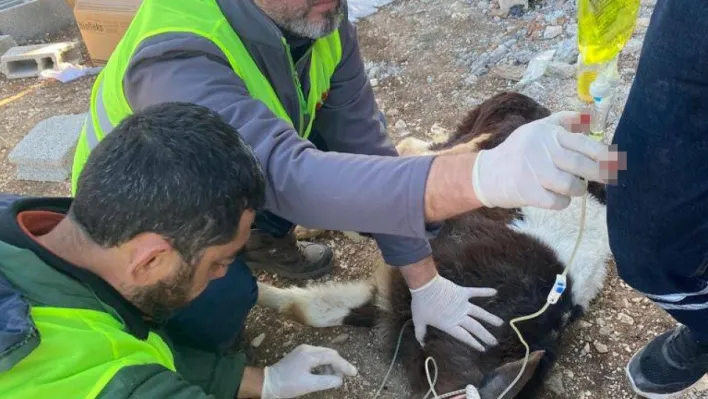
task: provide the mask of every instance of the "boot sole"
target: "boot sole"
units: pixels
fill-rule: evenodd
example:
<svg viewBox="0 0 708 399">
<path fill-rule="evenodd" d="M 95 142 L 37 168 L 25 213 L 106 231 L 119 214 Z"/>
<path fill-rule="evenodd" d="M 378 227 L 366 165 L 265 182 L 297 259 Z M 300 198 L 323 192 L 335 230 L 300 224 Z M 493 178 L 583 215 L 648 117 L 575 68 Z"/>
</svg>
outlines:
<svg viewBox="0 0 708 399">
<path fill-rule="evenodd" d="M 700 383 L 701 379 L 700 379 L 693 384 L 687 388 L 681 391 L 674 393 L 663 394 L 655 393 L 651 393 L 645 392 L 640 389 L 636 386 L 635 382 L 631 375 L 629 370 L 629 366 L 635 358 L 637 356 L 640 354 L 641 350 L 640 350 L 635 353 L 627 364 L 625 368 L 625 373 L 634 393 L 644 398 L 651 399 L 676 399 L 681 397 L 688 391 Z"/>
<path fill-rule="evenodd" d="M 275 273 L 286 278 L 295 280 L 308 279 L 312 279 L 320 277 L 332 272 L 333 268 L 333 261 L 323 268 L 303 273 L 296 273 L 286 270 L 275 268 L 270 264 L 259 262 L 246 261 L 246 264 L 253 269 Z"/>
</svg>

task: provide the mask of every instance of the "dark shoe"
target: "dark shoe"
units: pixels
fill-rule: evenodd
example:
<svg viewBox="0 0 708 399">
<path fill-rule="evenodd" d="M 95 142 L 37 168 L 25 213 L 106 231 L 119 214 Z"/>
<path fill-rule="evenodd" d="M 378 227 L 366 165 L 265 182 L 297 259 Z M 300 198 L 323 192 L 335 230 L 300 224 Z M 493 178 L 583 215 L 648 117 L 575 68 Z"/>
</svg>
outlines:
<svg viewBox="0 0 708 399">
<path fill-rule="evenodd" d="M 679 326 L 657 337 L 635 354 L 628 364 L 626 370 L 627 376 L 635 393 L 643 397 L 653 399 L 667 399 L 680 397 L 682 393 L 689 389 L 698 382 L 708 371 L 708 347 L 697 342 L 688 328 L 680 324 Z"/>
<path fill-rule="evenodd" d="M 282 238 L 277 238 L 257 229 L 251 231 L 251 237 L 245 247 L 245 261 L 251 269 L 273 272 L 291 279 L 307 279 L 320 277 L 332 271 L 333 265 L 333 251 L 325 245 L 296 240 L 295 235 L 291 233 Z"/>
</svg>

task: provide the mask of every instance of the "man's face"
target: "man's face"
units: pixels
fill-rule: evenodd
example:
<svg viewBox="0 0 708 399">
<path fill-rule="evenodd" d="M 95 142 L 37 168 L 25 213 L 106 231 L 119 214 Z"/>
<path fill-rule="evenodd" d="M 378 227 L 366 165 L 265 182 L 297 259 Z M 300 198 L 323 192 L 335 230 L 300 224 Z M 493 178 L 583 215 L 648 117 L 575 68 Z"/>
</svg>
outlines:
<svg viewBox="0 0 708 399">
<path fill-rule="evenodd" d="M 236 237 L 230 242 L 226 244 L 207 248 L 197 260 L 192 264 L 187 263 L 178 252 L 170 247 L 158 253 L 141 267 L 140 277 L 133 280 L 132 286 L 125 289 L 127 299 L 156 321 L 163 321 L 175 311 L 183 307 L 200 295 L 211 281 L 222 277 L 226 274 L 228 266 L 233 262 L 240 249 L 244 247 L 250 236 L 250 229 L 256 214 L 252 211 L 246 211 L 242 216 Z"/>
<path fill-rule="evenodd" d="M 338 28 L 340 19 L 347 7 L 347 0 L 255 0 L 255 3 L 281 28 L 292 33 L 308 38 L 315 39 L 328 35 Z"/>
</svg>

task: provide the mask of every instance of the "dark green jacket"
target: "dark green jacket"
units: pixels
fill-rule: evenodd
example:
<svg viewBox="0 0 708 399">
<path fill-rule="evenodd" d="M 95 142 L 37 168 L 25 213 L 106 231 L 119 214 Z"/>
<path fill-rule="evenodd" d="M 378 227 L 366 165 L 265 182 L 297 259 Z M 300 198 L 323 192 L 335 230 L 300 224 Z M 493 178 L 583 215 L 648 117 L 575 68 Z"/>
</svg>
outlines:
<svg viewBox="0 0 708 399">
<path fill-rule="evenodd" d="M 0 197 L 0 381 L 6 376 L 10 378 L 8 371 L 21 362 L 40 343 L 41 338 L 28 312 L 30 306 L 45 306 L 88 309 L 106 312 L 122 322 L 126 330 L 138 339 L 144 339 L 150 329 L 159 334 L 173 351 L 177 373 L 158 365 L 146 365 L 126 367 L 119 371 L 100 394 L 99 398 L 215 398 L 232 399 L 236 397 L 245 365 L 245 354 L 239 350 L 224 354 L 209 353 L 176 345 L 160 330 L 145 323 L 139 310 L 119 295 L 115 289 L 92 273 L 69 264 L 46 250 L 23 232 L 17 221 L 17 214 L 24 210 L 42 210 L 65 213 L 70 204 L 70 199 L 33 199 L 16 201 L 4 209 Z"/>
</svg>

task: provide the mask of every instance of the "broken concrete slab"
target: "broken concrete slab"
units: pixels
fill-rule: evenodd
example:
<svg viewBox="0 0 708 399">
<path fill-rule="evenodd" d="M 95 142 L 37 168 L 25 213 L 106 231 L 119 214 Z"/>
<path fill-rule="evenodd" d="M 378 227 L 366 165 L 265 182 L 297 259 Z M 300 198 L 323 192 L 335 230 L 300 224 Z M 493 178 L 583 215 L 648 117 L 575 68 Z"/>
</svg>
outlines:
<svg viewBox="0 0 708 399">
<path fill-rule="evenodd" d="M 65 115 L 53 117 L 45 120 L 36 125 L 9 154 L 8 160 L 17 166 L 16 178 L 20 180 L 45 181 L 61 182 L 66 180 L 70 175 L 72 160 L 71 158 L 87 115 L 86 113 L 76 115 Z"/>
<path fill-rule="evenodd" d="M 0 71 L 9 79 L 15 79 L 40 76 L 41 72 L 48 69 L 55 69 L 63 62 L 73 62 L 78 61 L 80 54 L 79 45 L 75 42 L 60 42 L 62 43 L 45 44 L 13 47 L 6 52 L 0 59 Z"/>
<path fill-rule="evenodd" d="M 48 34 L 53 34 L 76 23 L 70 5 L 64 0 L 0 0 L 0 34 L 10 35 L 21 44 L 31 40 L 43 38 Z"/>
<path fill-rule="evenodd" d="M 6 53 L 10 48 L 17 46 L 16 42 L 11 36 L 7 35 L 0 35 L 0 57 Z"/>
</svg>

